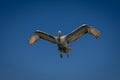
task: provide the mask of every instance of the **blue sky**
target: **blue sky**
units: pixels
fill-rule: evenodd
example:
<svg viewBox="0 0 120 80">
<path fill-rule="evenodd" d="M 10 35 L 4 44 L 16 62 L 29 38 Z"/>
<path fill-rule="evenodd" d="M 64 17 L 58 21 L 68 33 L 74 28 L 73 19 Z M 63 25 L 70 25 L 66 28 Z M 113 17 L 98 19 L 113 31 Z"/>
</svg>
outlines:
<svg viewBox="0 0 120 80">
<path fill-rule="evenodd" d="M 32 0 L 5 0 L 0 2 L 0 32 L 1 36 L 0 41 L 0 80 L 120 80 L 120 41 L 119 31 L 120 27 L 119 25 L 120 21 L 120 10 L 119 1 L 115 0 L 98 0 L 100 1 L 94 0 L 75 0 L 71 1 L 63 0 L 56 1 L 52 0 L 51 1 L 41 0 L 37 1 L 37 0 L 30 1 Z M 37 29 L 47 32 L 56 36 L 59 29 L 65 34 L 70 32 L 74 29 L 85 23 L 93 26 L 100 30 L 102 34 L 99 39 L 95 39 L 92 35 L 87 34 L 83 36 L 75 42 L 69 44 L 73 47 L 69 54 L 70 54 L 69 60 L 64 54 L 63 59 L 60 59 L 58 49 L 57 51 L 57 46 L 41 39 L 32 46 L 28 45 L 28 39 L 31 34 Z"/>
</svg>

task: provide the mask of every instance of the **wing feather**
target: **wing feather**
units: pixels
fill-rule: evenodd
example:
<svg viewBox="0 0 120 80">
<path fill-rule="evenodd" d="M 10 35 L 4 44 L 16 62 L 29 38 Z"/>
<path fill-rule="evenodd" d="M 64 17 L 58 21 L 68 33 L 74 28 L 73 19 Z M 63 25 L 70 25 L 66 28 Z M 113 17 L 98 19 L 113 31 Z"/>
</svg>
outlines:
<svg viewBox="0 0 120 80">
<path fill-rule="evenodd" d="M 55 36 L 49 34 L 45 32 L 38 30 L 37 30 L 30 36 L 29 40 L 29 44 L 31 44 L 31 45 L 35 43 L 35 42 L 41 38 L 42 39 L 49 41 L 53 43 L 57 43 L 56 42 Z"/>
<path fill-rule="evenodd" d="M 100 31 L 95 28 L 90 26 L 86 24 L 83 24 L 83 25 L 74 30 L 70 33 L 66 35 L 66 38 L 67 42 L 71 42 L 76 40 L 82 36 L 87 33 L 89 33 L 96 37 L 97 39 L 100 35 Z"/>
</svg>

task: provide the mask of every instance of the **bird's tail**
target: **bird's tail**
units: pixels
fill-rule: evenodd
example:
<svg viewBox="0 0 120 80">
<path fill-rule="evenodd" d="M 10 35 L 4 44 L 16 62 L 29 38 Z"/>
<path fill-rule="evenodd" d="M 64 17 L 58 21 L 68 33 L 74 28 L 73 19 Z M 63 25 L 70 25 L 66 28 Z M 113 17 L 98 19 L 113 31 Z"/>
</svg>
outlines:
<svg viewBox="0 0 120 80">
<path fill-rule="evenodd" d="M 65 50 L 63 51 L 66 53 L 67 53 L 73 48 L 71 46 L 67 46 Z"/>
</svg>

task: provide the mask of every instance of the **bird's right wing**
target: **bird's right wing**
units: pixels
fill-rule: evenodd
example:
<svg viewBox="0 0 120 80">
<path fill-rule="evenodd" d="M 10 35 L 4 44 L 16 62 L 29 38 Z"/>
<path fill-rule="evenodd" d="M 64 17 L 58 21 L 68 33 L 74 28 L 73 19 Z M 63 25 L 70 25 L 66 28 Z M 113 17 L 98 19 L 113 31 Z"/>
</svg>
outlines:
<svg viewBox="0 0 120 80">
<path fill-rule="evenodd" d="M 35 43 L 35 42 L 41 38 L 49 41 L 53 43 L 57 43 L 55 37 L 56 36 L 53 36 L 45 32 L 38 30 L 36 30 L 30 37 L 28 41 L 29 41 L 29 45 L 30 43 L 31 45 Z"/>
<path fill-rule="evenodd" d="M 76 40 L 82 36 L 87 33 L 89 33 L 96 37 L 97 39 L 100 35 L 100 31 L 95 28 L 90 26 L 86 24 L 83 24 L 83 25 L 74 30 L 70 33 L 66 35 L 66 40 L 67 42 L 71 42 Z"/>
</svg>

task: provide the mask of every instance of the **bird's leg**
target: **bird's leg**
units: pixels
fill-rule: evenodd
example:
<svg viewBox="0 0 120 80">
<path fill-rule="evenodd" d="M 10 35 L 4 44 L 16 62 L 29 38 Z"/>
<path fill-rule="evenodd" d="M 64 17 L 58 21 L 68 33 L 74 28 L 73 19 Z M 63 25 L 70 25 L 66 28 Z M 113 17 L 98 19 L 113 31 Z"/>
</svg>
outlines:
<svg viewBox="0 0 120 80">
<path fill-rule="evenodd" d="M 60 58 L 63 58 L 63 55 L 61 50 L 60 53 Z"/>
<path fill-rule="evenodd" d="M 60 58 L 63 58 L 63 55 L 61 51 L 60 54 Z"/>
<path fill-rule="evenodd" d="M 66 54 L 67 58 L 69 58 L 69 54 L 68 53 Z"/>
</svg>

